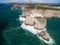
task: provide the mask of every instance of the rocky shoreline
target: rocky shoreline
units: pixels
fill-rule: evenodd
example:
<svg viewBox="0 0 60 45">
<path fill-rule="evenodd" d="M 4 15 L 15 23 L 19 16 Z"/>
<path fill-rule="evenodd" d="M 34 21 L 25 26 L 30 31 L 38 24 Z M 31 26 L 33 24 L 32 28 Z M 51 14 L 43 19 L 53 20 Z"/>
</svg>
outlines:
<svg viewBox="0 0 60 45">
<path fill-rule="evenodd" d="M 40 37 L 45 40 L 44 40 L 49 42 L 50 41 L 50 37 L 49 34 L 45 31 L 45 28 L 46 28 L 46 19 L 39 12 L 37 12 L 38 10 L 35 9 L 28 12 L 28 14 L 26 14 L 27 12 L 25 11 L 25 12 L 24 11 L 21 17 L 25 18 L 25 21 L 23 22 L 24 24 L 23 26 L 21 26 L 23 28 L 28 30 L 29 29 L 32 28 L 32 25 L 34 30 L 34 31 L 32 29 L 31 32 L 34 32 L 34 31 L 38 32 L 35 34 L 40 33 L 38 34 L 40 38 Z M 29 26 L 30 28 L 28 28 Z M 21 18 L 20 18 L 21 19 Z M 24 26 L 25 25 L 25 26 Z"/>
<path fill-rule="evenodd" d="M 50 40 L 50 37 L 48 33 L 44 31 L 43 31 L 38 35 L 40 36 L 44 39 L 48 41 Z"/>
<path fill-rule="evenodd" d="M 22 4 L 22 10 L 23 12 L 21 16 L 19 17 L 21 17 L 20 20 L 23 18 L 24 19 L 23 23 L 24 23 L 21 27 L 30 31 L 30 32 L 34 32 L 32 33 L 37 35 L 38 33 L 38 37 L 40 37 L 47 42 L 48 42 L 52 43 L 50 42 L 51 38 L 50 36 L 47 32 L 46 30 L 45 32 L 46 25 L 47 21 L 46 23 L 46 18 L 49 17 L 59 17 L 60 13 L 59 14 L 60 11 L 55 11 L 49 10 L 45 10 L 33 9 L 28 9 L 24 6 Z M 19 5 L 15 5 L 14 4 L 13 9 L 17 10 L 15 9 L 18 9 Z M 31 27 L 31 31 L 30 29 Z M 35 34 L 35 32 L 36 32 L 36 33 Z"/>
<path fill-rule="evenodd" d="M 50 43 L 53 41 L 50 36 L 46 30 L 46 26 L 47 22 L 46 23 L 46 18 L 55 17 L 59 17 L 60 19 L 60 11 L 52 10 L 46 10 L 40 9 L 42 10 L 38 9 L 27 9 L 26 6 L 28 5 L 14 5 L 12 9 L 16 9 L 15 10 L 19 8 L 20 6 L 22 8 L 22 12 L 23 12 L 21 16 L 19 18 L 20 21 L 24 21 L 23 22 L 21 26 L 22 28 L 27 30 L 34 34 L 36 34 L 38 38 L 43 40 L 44 42 L 49 44 Z"/>
</svg>

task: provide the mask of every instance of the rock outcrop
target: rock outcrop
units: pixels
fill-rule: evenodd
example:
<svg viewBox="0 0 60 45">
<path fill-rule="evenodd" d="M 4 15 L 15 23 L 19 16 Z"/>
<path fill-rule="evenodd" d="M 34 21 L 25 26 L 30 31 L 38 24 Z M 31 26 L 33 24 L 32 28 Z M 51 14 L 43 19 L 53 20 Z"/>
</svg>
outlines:
<svg viewBox="0 0 60 45">
<path fill-rule="evenodd" d="M 26 16 L 25 24 L 27 25 L 34 26 L 34 28 L 40 30 L 44 30 L 45 26 L 46 26 L 46 22 L 45 18 L 41 17 L 36 17 L 36 18 L 28 16 L 27 18 Z"/>
<path fill-rule="evenodd" d="M 50 39 L 50 37 L 48 33 L 44 31 L 43 31 L 38 35 L 41 36 L 44 40 L 49 41 Z"/>
<path fill-rule="evenodd" d="M 35 28 L 39 30 L 43 30 L 45 28 L 46 24 L 46 19 L 42 17 L 36 17 L 35 19 L 35 23 L 34 28 Z"/>
<path fill-rule="evenodd" d="M 29 16 L 29 13 L 25 12 L 22 14 L 22 17 L 27 18 L 25 17 Z"/>
<path fill-rule="evenodd" d="M 19 4 L 14 4 L 16 5 L 13 5 L 12 9 L 16 10 L 17 8 L 18 10 Z"/>
<path fill-rule="evenodd" d="M 34 27 L 35 29 L 40 30 L 44 30 L 45 27 L 39 24 L 35 24 Z"/>
<path fill-rule="evenodd" d="M 41 16 L 39 12 L 38 11 L 38 14 L 36 10 L 31 12 L 32 11 L 26 11 L 26 9 L 24 13 L 23 11 L 22 17 L 26 18 L 25 19 L 25 22 L 24 20 L 25 25 L 34 26 L 32 27 L 36 29 L 36 31 L 40 30 L 44 30 L 46 26 L 46 19 L 45 18 Z M 45 31 L 40 32 L 42 33 L 36 32 L 39 33 L 39 37 L 43 37 L 41 38 L 45 40 L 48 41 L 50 40 L 50 38 L 49 34 Z"/>
<path fill-rule="evenodd" d="M 43 17 L 35 17 L 38 23 L 39 23 L 43 26 L 46 26 L 46 22 L 47 23 L 45 18 Z"/>
<path fill-rule="evenodd" d="M 35 10 L 29 11 L 25 10 L 25 12 L 23 12 L 22 17 L 26 18 L 25 23 L 27 25 L 31 25 L 32 26 L 33 25 L 35 29 L 42 30 L 45 28 L 46 24 L 46 19 L 43 17 L 42 17 L 40 13 Z M 27 14 L 27 12 L 28 12 L 28 13 Z"/>
<path fill-rule="evenodd" d="M 33 26 L 34 24 L 34 18 L 30 17 L 27 17 L 25 21 L 26 26 L 27 25 L 29 25 Z"/>
</svg>

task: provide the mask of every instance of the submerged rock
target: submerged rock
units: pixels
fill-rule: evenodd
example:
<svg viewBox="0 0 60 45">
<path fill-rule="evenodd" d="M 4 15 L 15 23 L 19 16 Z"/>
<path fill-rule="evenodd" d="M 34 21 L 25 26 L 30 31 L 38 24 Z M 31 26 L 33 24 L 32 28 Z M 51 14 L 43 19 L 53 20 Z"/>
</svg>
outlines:
<svg viewBox="0 0 60 45">
<path fill-rule="evenodd" d="M 44 40 L 49 41 L 50 39 L 50 37 L 48 33 L 43 31 L 38 35 L 41 36 Z"/>
</svg>

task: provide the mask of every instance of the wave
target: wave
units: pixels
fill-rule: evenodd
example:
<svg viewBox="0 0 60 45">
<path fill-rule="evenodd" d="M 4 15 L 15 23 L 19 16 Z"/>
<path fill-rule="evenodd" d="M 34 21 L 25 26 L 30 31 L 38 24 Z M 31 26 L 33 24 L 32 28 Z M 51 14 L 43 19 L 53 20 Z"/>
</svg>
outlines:
<svg viewBox="0 0 60 45">
<path fill-rule="evenodd" d="M 21 26 L 24 30 L 25 29 L 34 34 L 37 34 L 41 32 L 46 30 L 47 29 L 41 30 L 34 29 L 34 26 L 27 25 L 26 26 L 23 22 Z"/>
<path fill-rule="evenodd" d="M 50 41 L 47 41 L 43 39 L 42 37 L 40 37 L 38 34 L 37 36 L 41 41 L 44 41 L 45 43 L 49 45 L 54 45 L 55 44 L 55 41 L 52 38 L 50 38 Z M 51 37 L 51 36 L 50 36 Z"/>
<path fill-rule="evenodd" d="M 21 21 L 25 21 L 25 17 L 24 19 L 20 14 L 19 19 Z"/>
<path fill-rule="evenodd" d="M 42 38 L 42 37 L 40 37 L 38 34 L 43 31 L 46 31 L 47 33 L 46 28 L 44 30 L 38 30 L 34 28 L 34 26 L 30 26 L 30 25 L 25 25 L 24 21 L 25 21 L 25 18 L 22 17 L 21 16 L 19 18 L 20 21 L 23 21 L 23 23 L 21 25 L 22 28 L 32 33 L 32 34 L 35 34 L 40 40 L 44 41 L 45 43 L 49 45 L 54 45 L 55 44 L 55 41 L 52 38 L 50 38 L 50 41 L 47 41 Z M 51 36 L 50 37 L 51 37 Z"/>
</svg>

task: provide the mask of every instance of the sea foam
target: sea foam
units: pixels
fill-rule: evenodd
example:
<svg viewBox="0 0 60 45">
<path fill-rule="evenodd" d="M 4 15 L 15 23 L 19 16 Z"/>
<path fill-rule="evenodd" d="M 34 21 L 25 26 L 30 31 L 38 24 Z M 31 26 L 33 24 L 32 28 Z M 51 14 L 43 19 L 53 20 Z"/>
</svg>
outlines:
<svg viewBox="0 0 60 45">
<path fill-rule="evenodd" d="M 41 32 L 46 30 L 47 29 L 42 30 L 38 30 L 33 27 L 35 26 L 25 25 L 25 23 L 22 23 L 21 27 L 24 29 L 25 29 L 34 34 L 37 34 Z"/>
<path fill-rule="evenodd" d="M 21 21 L 25 21 L 25 17 L 24 19 L 20 14 L 19 19 Z"/>
<path fill-rule="evenodd" d="M 38 38 L 43 41 L 47 44 L 50 45 L 54 45 L 55 43 L 55 42 L 51 37 L 50 35 L 50 40 L 48 41 L 44 40 L 43 38 L 38 35 L 37 36 Z"/>
<path fill-rule="evenodd" d="M 36 35 L 41 40 L 48 44 L 48 45 L 54 45 L 55 44 L 55 41 L 52 38 L 50 38 L 50 41 L 47 41 L 42 38 L 42 37 L 40 37 L 38 34 L 43 31 L 46 31 L 47 33 L 46 28 L 44 30 L 38 30 L 34 28 L 34 26 L 30 26 L 30 25 L 25 25 L 24 21 L 25 21 L 25 18 L 22 17 L 20 16 L 19 18 L 20 21 L 23 21 L 23 23 L 21 24 L 21 26 L 24 29 Z M 51 36 L 50 37 L 51 37 Z"/>
</svg>

